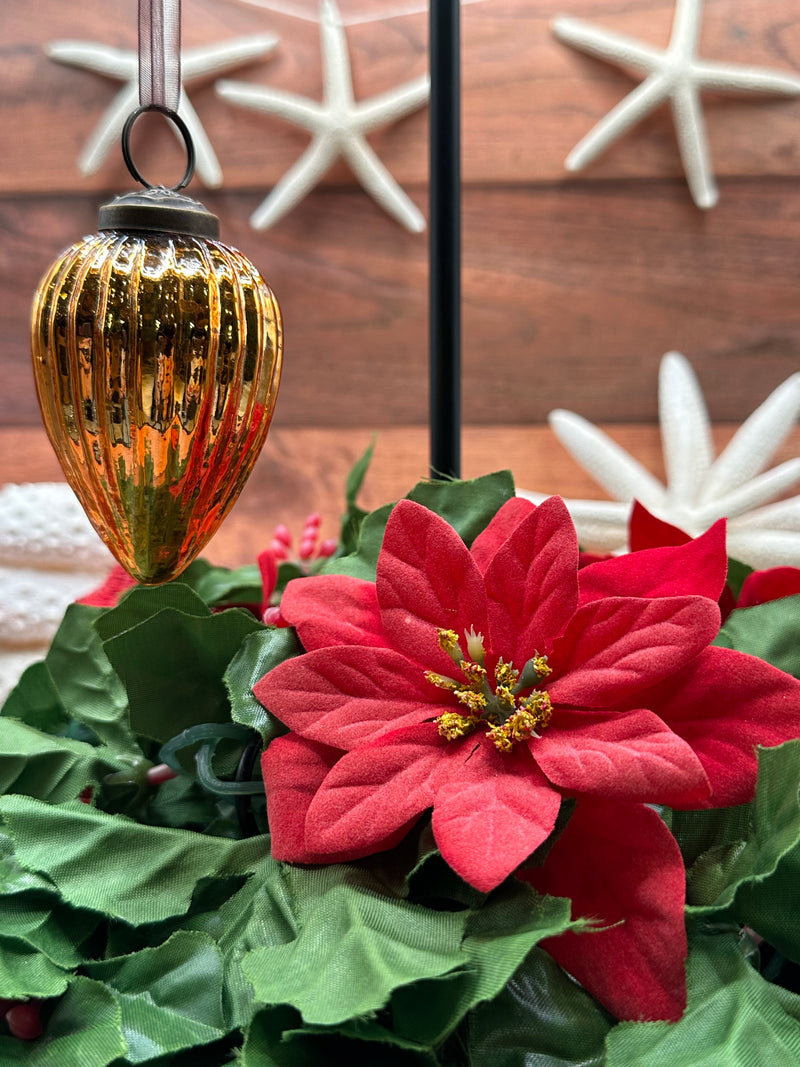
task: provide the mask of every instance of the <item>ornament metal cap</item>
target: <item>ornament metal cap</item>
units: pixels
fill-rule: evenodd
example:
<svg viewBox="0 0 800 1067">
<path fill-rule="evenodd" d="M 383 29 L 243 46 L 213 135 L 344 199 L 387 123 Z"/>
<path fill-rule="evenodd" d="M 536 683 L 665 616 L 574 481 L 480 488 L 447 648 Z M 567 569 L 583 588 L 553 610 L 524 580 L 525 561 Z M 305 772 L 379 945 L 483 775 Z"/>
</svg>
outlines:
<svg viewBox="0 0 800 1067">
<path fill-rule="evenodd" d="M 202 203 L 176 191 L 162 186 L 142 189 L 118 196 L 112 201 L 101 206 L 99 210 L 99 230 L 104 231 L 147 232 L 162 232 L 182 234 L 219 241 L 219 220 Z"/>
</svg>

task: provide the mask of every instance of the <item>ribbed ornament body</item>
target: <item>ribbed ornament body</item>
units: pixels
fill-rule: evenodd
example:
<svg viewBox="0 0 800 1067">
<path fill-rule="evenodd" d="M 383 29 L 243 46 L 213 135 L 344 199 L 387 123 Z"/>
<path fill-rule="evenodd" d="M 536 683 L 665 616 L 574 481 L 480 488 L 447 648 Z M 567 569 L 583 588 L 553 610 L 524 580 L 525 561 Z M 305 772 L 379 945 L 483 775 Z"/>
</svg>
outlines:
<svg viewBox="0 0 800 1067">
<path fill-rule="evenodd" d="M 45 426 L 68 479 L 97 531 L 126 570 L 141 583 L 159 583 L 177 576 L 206 544 L 239 495 L 266 438 L 276 400 L 282 361 L 281 316 L 275 297 L 252 263 L 238 251 L 205 238 L 163 233 L 124 233 L 111 231 L 87 237 L 63 253 L 42 281 L 33 308 L 32 348 L 35 379 Z"/>
</svg>

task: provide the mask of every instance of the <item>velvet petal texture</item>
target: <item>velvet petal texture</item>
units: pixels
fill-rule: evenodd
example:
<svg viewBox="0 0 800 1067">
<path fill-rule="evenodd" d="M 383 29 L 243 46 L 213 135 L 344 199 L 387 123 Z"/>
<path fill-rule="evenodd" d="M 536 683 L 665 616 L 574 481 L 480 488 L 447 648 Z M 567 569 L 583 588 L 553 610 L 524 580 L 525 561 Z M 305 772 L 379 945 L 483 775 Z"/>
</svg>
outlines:
<svg viewBox="0 0 800 1067">
<path fill-rule="evenodd" d="M 685 873 L 679 847 L 659 816 L 646 806 L 601 799 L 586 804 L 581 798 L 562 836 L 554 844 L 542 869 L 523 870 L 522 877 L 546 894 L 572 897 L 574 916 L 594 916 L 602 929 L 581 934 L 567 933 L 545 943 L 544 947 L 619 1019 L 678 1019 L 686 1005 L 684 963 L 688 948 L 684 923 Z"/>
</svg>

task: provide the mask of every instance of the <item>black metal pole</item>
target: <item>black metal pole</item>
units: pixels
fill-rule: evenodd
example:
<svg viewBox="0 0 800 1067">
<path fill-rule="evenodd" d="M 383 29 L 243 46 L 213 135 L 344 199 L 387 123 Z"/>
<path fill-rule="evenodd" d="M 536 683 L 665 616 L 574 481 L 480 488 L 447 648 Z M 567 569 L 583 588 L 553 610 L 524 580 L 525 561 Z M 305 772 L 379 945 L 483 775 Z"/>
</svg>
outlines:
<svg viewBox="0 0 800 1067">
<path fill-rule="evenodd" d="M 430 117 L 430 179 L 429 294 L 430 367 L 430 465 L 433 478 L 459 478 L 461 462 L 461 197 L 460 136 L 460 0 L 431 0 L 429 45 L 431 84 Z"/>
</svg>

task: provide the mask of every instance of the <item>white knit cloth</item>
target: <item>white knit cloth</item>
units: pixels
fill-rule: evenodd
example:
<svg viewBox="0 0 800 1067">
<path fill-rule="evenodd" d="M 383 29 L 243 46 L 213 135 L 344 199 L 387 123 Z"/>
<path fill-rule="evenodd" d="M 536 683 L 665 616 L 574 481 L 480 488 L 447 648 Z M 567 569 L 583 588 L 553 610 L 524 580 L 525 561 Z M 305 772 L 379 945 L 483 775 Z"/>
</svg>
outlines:
<svg viewBox="0 0 800 1067">
<path fill-rule="evenodd" d="M 37 483 L 33 484 L 8 484 L 0 489 L 0 701 L 4 700 L 28 664 L 43 657 L 68 604 L 91 591 L 103 578 L 113 564 L 111 555 L 90 524 L 71 489 L 64 483 Z"/>
</svg>

